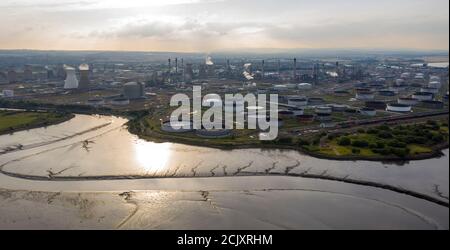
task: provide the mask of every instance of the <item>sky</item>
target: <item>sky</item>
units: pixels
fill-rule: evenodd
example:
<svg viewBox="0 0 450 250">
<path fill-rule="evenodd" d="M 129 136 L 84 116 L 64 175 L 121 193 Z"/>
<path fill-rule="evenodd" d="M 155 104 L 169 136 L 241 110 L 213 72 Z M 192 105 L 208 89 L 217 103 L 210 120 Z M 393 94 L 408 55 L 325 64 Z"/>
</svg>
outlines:
<svg viewBox="0 0 450 250">
<path fill-rule="evenodd" d="M 296 49 L 300 48 L 327 49 L 396 49 L 449 50 L 449 0 L 443 0 L 0 0 L 0 49 L 80 50 L 168 51 L 187 52 L 208 52 L 244 49 Z"/>
</svg>

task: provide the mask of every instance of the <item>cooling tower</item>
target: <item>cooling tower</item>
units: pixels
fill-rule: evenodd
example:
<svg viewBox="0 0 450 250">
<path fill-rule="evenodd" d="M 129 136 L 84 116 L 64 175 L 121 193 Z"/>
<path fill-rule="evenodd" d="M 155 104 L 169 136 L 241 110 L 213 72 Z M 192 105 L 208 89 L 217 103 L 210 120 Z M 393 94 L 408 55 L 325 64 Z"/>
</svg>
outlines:
<svg viewBox="0 0 450 250">
<path fill-rule="evenodd" d="M 87 64 L 81 64 L 79 67 L 80 74 L 79 89 L 89 89 L 90 82 L 89 79 L 89 65 Z"/>
<path fill-rule="evenodd" d="M 79 85 L 78 85 L 79 83 L 76 77 L 76 72 L 75 68 L 66 66 L 65 68 L 66 74 L 66 78 L 65 82 L 64 89 L 77 89 Z"/>
</svg>

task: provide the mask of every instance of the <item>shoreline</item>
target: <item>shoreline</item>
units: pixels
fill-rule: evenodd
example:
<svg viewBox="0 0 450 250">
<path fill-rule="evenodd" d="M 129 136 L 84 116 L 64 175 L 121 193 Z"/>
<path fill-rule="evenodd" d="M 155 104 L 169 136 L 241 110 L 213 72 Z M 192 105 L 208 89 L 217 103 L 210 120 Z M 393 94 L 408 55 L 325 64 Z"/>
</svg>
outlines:
<svg viewBox="0 0 450 250">
<path fill-rule="evenodd" d="M 204 147 L 225 150 L 254 149 L 281 150 L 293 150 L 318 159 L 341 161 L 359 161 L 382 162 L 396 162 L 394 163 L 425 160 L 444 156 L 442 151 L 449 148 L 449 143 L 447 142 L 436 145 L 432 147 L 432 153 L 425 153 L 403 157 L 393 156 L 379 156 L 375 157 L 351 156 L 334 156 L 326 155 L 306 150 L 300 147 L 291 145 L 273 144 L 252 144 L 230 145 L 222 145 L 205 142 L 200 143 L 200 142 L 182 138 L 174 138 L 166 137 L 162 138 L 149 135 L 144 135 L 134 132 L 128 126 L 128 131 L 132 134 L 138 136 L 138 138 L 155 143 L 174 143 L 192 146 Z"/>
<path fill-rule="evenodd" d="M 39 123 L 31 125 L 25 125 L 24 127 L 20 127 L 12 130 L 0 132 L 0 136 L 7 135 L 11 135 L 18 132 L 25 131 L 33 129 L 42 128 L 60 124 L 68 121 L 74 118 L 76 114 L 70 113 L 69 114 L 65 114 L 64 117 L 58 120 L 48 123 Z M 32 111 L 23 111 L 26 112 L 34 112 Z"/>
</svg>

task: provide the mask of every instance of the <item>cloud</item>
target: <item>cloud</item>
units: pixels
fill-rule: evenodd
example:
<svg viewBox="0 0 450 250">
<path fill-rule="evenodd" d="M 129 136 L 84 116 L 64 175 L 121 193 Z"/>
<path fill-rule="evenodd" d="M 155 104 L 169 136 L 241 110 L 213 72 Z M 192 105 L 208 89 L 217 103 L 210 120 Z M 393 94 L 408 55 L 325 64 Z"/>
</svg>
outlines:
<svg viewBox="0 0 450 250">
<path fill-rule="evenodd" d="M 337 4 L 335 0 L 310 1 L 306 0 L 166 0 L 46 0 L 38 1 L 30 0 L 1 0 L 0 5 L 0 48 L 16 47 L 27 48 L 42 44 L 52 48 L 57 45 L 59 49 L 117 49 L 131 49 L 138 48 L 148 50 L 162 49 L 199 50 L 238 48 L 261 48 L 265 47 L 278 48 L 320 47 L 333 48 L 362 47 L 425 48 L 448 49 L 449 33 L 448 0 L 380 0 L 376 1 L 342 0 Z M 11 6 L 5 10 L 4 6 Z"/>
</svg>

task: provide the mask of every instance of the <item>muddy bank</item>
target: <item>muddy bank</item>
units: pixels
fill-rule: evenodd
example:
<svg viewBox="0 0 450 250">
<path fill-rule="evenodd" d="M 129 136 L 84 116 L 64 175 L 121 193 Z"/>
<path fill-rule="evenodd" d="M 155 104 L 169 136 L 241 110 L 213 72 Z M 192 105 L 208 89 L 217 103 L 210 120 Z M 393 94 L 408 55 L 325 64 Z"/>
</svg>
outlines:
<svg viewBox="0 0 450 250">
<path fill-rule="evenodd" d="M 346 189 L 336 188 L 332 190 L 308 188 L 274 189 L 222 190 L 210 191 L 206 190 L 186 191 L 132 191 L 110 192 L 43 192 L 0 189 L 0 229 L 179 229 L 192 230 L 217 229 L 240 230 L 269 229 L 281 230 L 290 229 L 429 229 L 433 230 L 448 229 L 448 210 L 430 205 L 420 208 L 424 204 L 402 197 L 393 196 L 381 201 L 377 195 L 369 196 L 356 192 L 343 191 Z M 333 214 L 328 212 L 333 208 Z M 358 204 L 357 208 L 351 204 Z"/>
</svg>

